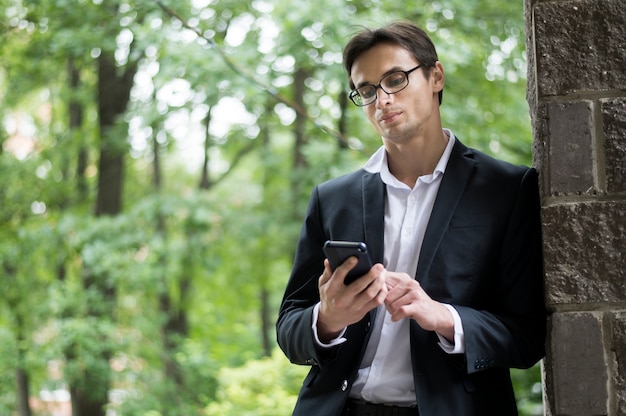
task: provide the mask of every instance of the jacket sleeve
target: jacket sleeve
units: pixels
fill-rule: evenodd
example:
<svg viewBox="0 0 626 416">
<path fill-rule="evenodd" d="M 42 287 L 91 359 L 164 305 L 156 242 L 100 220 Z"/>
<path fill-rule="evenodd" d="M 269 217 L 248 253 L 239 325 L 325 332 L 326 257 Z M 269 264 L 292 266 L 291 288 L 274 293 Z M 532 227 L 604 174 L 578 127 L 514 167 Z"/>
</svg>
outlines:
<svg viewBox="0 0 626 416">
<path fill-rule="evenodd" d="M 528 169 L 522 177 L 504 230 L 499 252 L 493 258 L 496 278 L 490 280 L 490 307 L 484 309 L 455 305 L 462 319 L 465 335 L 465 355 L 467 372 L 471 373 L 493 367 L 528 368 L 544 356 L 547 319 L 544 298 L 540 208 L 537 172 L 533 169 Z"/>
<path fill-rule="evenodd" d="M 292 270 L 281 305 L 276 325 L 278 344 L 291 362 L 298 364 L 318 365 L 332 359 L 335 348 L 320 348 L 316 346 L 312 330 L 313 307 L 319 300 L 318 280 L 323 271 L 323 262 L 325 257 L 322 250 L 323 245 L 327 238 L 322 229 L 320 217 L 318 187 L 312 193 L 297 246 Z"/>
</svg>

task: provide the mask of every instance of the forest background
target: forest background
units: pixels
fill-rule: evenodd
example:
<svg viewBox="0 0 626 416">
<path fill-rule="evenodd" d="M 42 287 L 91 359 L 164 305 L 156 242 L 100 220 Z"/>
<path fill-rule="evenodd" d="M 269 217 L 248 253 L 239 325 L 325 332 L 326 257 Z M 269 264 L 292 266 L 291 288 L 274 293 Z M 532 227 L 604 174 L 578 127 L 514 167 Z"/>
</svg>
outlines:
<svg viewBox="0 0 626 416">
<path fill-rule="evenodd" d="M 514 163 L 530 165 L 532 140 L 526 99 L 526 61 L 522 1 L 464 0 L 413 1 L 359 0 L 278 1 L 274 0 L 182 0 L 163 3 L 149 0 L 0 0 L 0 275 L 0 414 L 49 414 L 53 406 L 71 403 L 75 415 L 289 415 L 307 368 L 290 365 L 275 345 L 274 324 L 308 197 L 314 184 L 361 166 L 381 142 L 362 113 L 346 99 L 348 84 L 341 65 L 341 47 L 362 26 L 374 26 L 406 18 L 425 28 L 434 40 L 447 75 L 442 112 L 444 121 L 466 144 Z M 542 415 L 540 370 L 538 365 L 527 371 L 512 371 L 522 415 Z"/>
</svg>

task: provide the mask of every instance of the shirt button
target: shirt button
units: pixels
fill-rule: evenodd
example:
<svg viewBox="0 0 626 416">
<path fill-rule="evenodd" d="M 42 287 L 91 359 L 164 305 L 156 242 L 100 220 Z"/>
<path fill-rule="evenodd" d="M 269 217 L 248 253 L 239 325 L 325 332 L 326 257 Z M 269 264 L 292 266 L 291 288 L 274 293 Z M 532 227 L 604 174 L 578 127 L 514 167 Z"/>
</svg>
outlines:
<svg viewBox="0 0 626 416">
<path fill-rule="evenodd" d="M 342 391 L 346 391 L 348 387 L 348 381 L 344 379 L 342 383 L 341 388 Z"/>
</svg>

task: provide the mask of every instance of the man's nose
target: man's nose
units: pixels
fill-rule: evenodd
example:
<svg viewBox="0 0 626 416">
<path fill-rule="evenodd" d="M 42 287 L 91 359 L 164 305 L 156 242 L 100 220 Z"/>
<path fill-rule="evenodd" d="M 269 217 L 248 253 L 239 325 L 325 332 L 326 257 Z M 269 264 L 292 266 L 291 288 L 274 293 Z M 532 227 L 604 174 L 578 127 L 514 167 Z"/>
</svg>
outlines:
<svg viewBox="0 0 626 416">
<path fill-rule="evenodd" d="M 387 93 L 383 88 L 379 86 L 377 92 L 376 106 L 383 106 L 388 104 L 393 101 L 392 94 Z"/>
</svg>

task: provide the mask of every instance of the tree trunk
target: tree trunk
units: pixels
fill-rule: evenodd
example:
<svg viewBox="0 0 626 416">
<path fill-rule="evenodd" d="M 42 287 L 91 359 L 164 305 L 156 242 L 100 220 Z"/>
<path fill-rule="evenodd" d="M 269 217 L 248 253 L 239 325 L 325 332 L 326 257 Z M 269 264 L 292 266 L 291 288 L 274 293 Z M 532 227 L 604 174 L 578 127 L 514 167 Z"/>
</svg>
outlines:
<svg viewBox="0 0 626 416">
<path fill-rule="evenodd" d="M 191 287 L 191 272 L 186 270 L 184 266 L 177 280 L 179 297 L 177 303 L 173 300 L 171 292 L 168 287 L 166 280 L 166 276 L 162 276 L 164 288 L 159 295 L 159 306 L 161 313 L 166 317 L 161 330 L 163 350 L 163 361 L 165 378 L 173 383 L 173 390 L 170 391 L 170 396 L 167 400 L 170 406 L 174 403 L 182 402 L 186 388 L 184 374 L 175 358 L 180 349 L 181 343 L 188 335 L 189 330 L 188 326 L 187 311 L 188 304 L 187 300 Z M 184 264 L 191 264 L 192 259 L 183 259 Z M 164 261 L 164 254 L 160 260 Z M 193 249 L 189 247 L 189 253 Z"/>
<path fill-rule="evenodd" d="M 30 394 L 29 391 L 29 384 L 28 375 L 25 369 L 19 367 L 16 371 L 16 375 L 18 402 L 18 412 L 19 416 L 31 416 L 31 411 L 29 401 Z"/>
<path fill-rule="evenodd" d="M 306 167 L 307 163 L 304 155 L 303 148 L 306 143 L 306 137 L 304 131 L 306 120 L 305 116 L 297 112 L 294 127 L 295 141 L 293 157 L 295 170 L 301 169 Z M 305 108 L 304 97 L 305 87 L 305 82 L 309 75 L 307 70 L 300 68 L 294 73 L 294 101 L 297 106 L 303 109 Z"/>
<path fill-rule="evenodd" d="M 180 339 L 186 335 L 185 325 L 181 325 L 180 316 L 185 316 L 186 312 L 174 307 L 172 304 L 171 296 L 166 287 L 159 297 L 159 304 L 161 312 L 165 315 L 166 319 L 161 331 L 162 332 L 163 354 L 164 373 L 167 380 L 174 383 L 174 389 L 172 392 L 170 400 L 178 401 L 181 398 L 179 393 L 183 391 L 184 385 L 183 375 L 175 359 L 175 356 L 178 350 Z"/>
<path fill-rule="evenodd" d="M 161 328 L 163 367 L 165 378 L 175 384 L 165 400 L 171 404 L 181 401 L 181 393 L 185 391 L 184 376 L 175 358 L 178 351 L 181 339 L 187 336 L 188 330 L 185 305 L 181 301 L 186 294 L 189 286 L 187 275 L 185 272 L 178 281 L 181 300 L 177 304 L 173 300 L 164 271 L 159 277 L 162 289 L 158 296 L 159 309 L 165 319 Z M 154 125 L 153 132 L 152 148 L 153 152 L 153 187 L 158 195 L 162 187 L 162 180 L 160 148 L 157 138 L 158 126 Z M 167 242 L 167 228 L 164 216 L 159 212 L 157 216 L 156 230 L 163 240 Z M 161 270 L 166 270 L 167 258 L 167 253 L 161 253 L 158 262 L 162 265 Z"/>
<path fill-rule="evenodd" d="M 294 133 L 295 139 L 293 153 L 293 174 L 291 175 L 290 192 L 292 200 L 291 206 L 292 208 L 290 214 L 294 220 L 298 219 L 301 215 L 298 211 L 299 203 L 306 196 L 304 195 L 306 187 L 302 186 L 302 178 L 306 176 L 300 173 L 307 168 L 307 162 L 304 153 L 304 147 L 307 142 L 305 133 L 306 117 L 297 111 L 294 126 Z M 301 109 L 306 110 L 304 99 L 304 95 L 306 87 L 305 82 L 309 75 L 308 71 L 301 68 L 296 70 L 294 77 L 294 94 L 293 101 Z"/>
<path fill-rule="evenodd" d="M 115 129 L 118 117 L 124 113 L 130 96 L 130 91 L 137 68 L 136 64 L 129 64 L 120 75 L 112 52 L 103 51 L 98 60 L 98 108 L 101 146 L 98 173 L 98 184 L 95 216 L 115 215 L 121 212 L 122 203 L 123 164 L 126 151 L 126 134 L 115 135 L 114 131 L 125 132 L 125 129 Z M 114 352 L 105 346 L 98 357 L 93 357 L 96 362 L 93 366 L 85 366 L 79 380 L 75 380 L 69 385 L 72 398 L 72 411 L 74 416 L 106 416 L 106 408 L 111 379 L 111 375 L 108 363 Z M 96 274 L 86 265 L 83 272 L 83 285 L 86 291 L 97 291 L 101 296 L 101 302 L 98 306 L 91 304 L 87 314 L 94 317 L 113 320 L 116 294 L 116 289 L 109 276 Z M 93 342 L 100 342 L 103 346 L 107 344 L 106 334 L 102 334 L 102 339 L 94 339 Z"/>
<path fill-rule="evenodd" d="M 108 388 L 99 388 L 97 393 L 88 389 L 79 388 L 71 385 L 70 388 L 72 411 L 73 416 L 106 416 L 106 411 L 105 407 L 108 402 Z M 109 380 L 106 387 L 110 384 Z M 90 384 L 88 379 L 87 381 L 88 385 Z"/>
<path fill-rule="evenodd" d="M 265 286 L 262 286 L 260 295 L 261 299 L 261 310 L 262 340 L 264 355 L 269 356 L 271 355 L 272 347 L 272 342 L 270 336 L 270 330 L 273 326 L 272 311 L 270 304 L 270 296 L 269 292 Z"/>
<path fill-rule="evenodd" d="M 24 358 L 26 351 L 26 342 L 24 339 L 24 331 L 25 331 L 23 319 L 18 315 L 16 319 L 16 328 L 18 345 L 17 354 L 18 354 L 16 375 L 17 397 L 19 416 L 31 416 L 31 410 L 29 402 L 30 393 L 29 384 L 29 379 L 27 371 L 25 368 Z"/>
<path fill-rule="evenodd" d="M 212 184 L 210 179 L 209 172 L 209 165 L 210 159 L 209 152 L 211 143 L 209 129 L 212 118 L 212 112 L 213 106 L 210 106 L 205 119 L 205 131 L 204 154 L 203 163 L 201 171 L 201 178 L 199 188 L 205 190 L 210 188 Z"/>
<path fill-rule="evenodd" d="M 74 94 L 77 94 L 80 89 L 80 73 L 72 58 L 70 58 L 67 68 L 69 83 L 69 87 L 72 94 L 69 104 L 69 129 L 71 133 L 80 131 L 82 125 L 84 112 L 82 103 L 75 98 Z M 85 174 L 88 163 L 86 146 L 81 142 L 78 147 L 76 171 L 76 186 L 79 203 L 83 201 L 87 198 L 88 192 L 87 182 Z"/>
<path fill-rule="evenodd" d="M 272 351 L 272 342 L 274 331 L 274 321 L 272 308 L 270 304 L 270 294 L 267 288 L 269 277 L 269 269 L 267 261 L 263 261 L 259 266 L 260 300 L 261 334 L 261 339 L 264 356 L 270 356 Z M 264 194 L 263 199 L 267 205 L 273 204 L 272 198 L 270 192 L 273 173 L 273 166 L 265 162 L 272 159 L 270 130 L 267 122 L 261 122 L 260 129 L 259 140 L 261 143 L 261 156 L 264 165 L 271 166 L 272 168 L 265 170 L 262 184 Z M 262 250 L 261 258 L 266 259 L 271 258 L 272 254 L 268 244 L 261 244 L 259 250 Z M 271 114 L 272 110 L 272 102 L 267 101 L 265 114 Z"/>
<path fill-rule="evenodd" d="M 338 122 L 338 131 L 342 139 L 338 140 L 339 147 L 343 149 L 347 148 L 349 144 L 345 141 L 347 130 L 347 116 L 348 96 L 345 92 L 341 91 L 338 97 L 338 101 L 340 108 L 340 116 Z"/>
<path fill-rule="evenodd" d="M 112 54 L 103 51 L 98 61 L 99 78 L 98 93 L 99 124 L 101 145 L 98 172 L 98 190 L 95 215 L 117 215 L 121 210 L 121 203 L 123 176 L 123 164 L 126 147 L 126 137 L 117 137 L 113 129 L 119 116 L 125 111 L 128 101 L 132 79 L 130 83 L 124 78 L 129 75 L 125 73 L 122 77 L 118 76 L 115 62 Z"/>
</svg>

